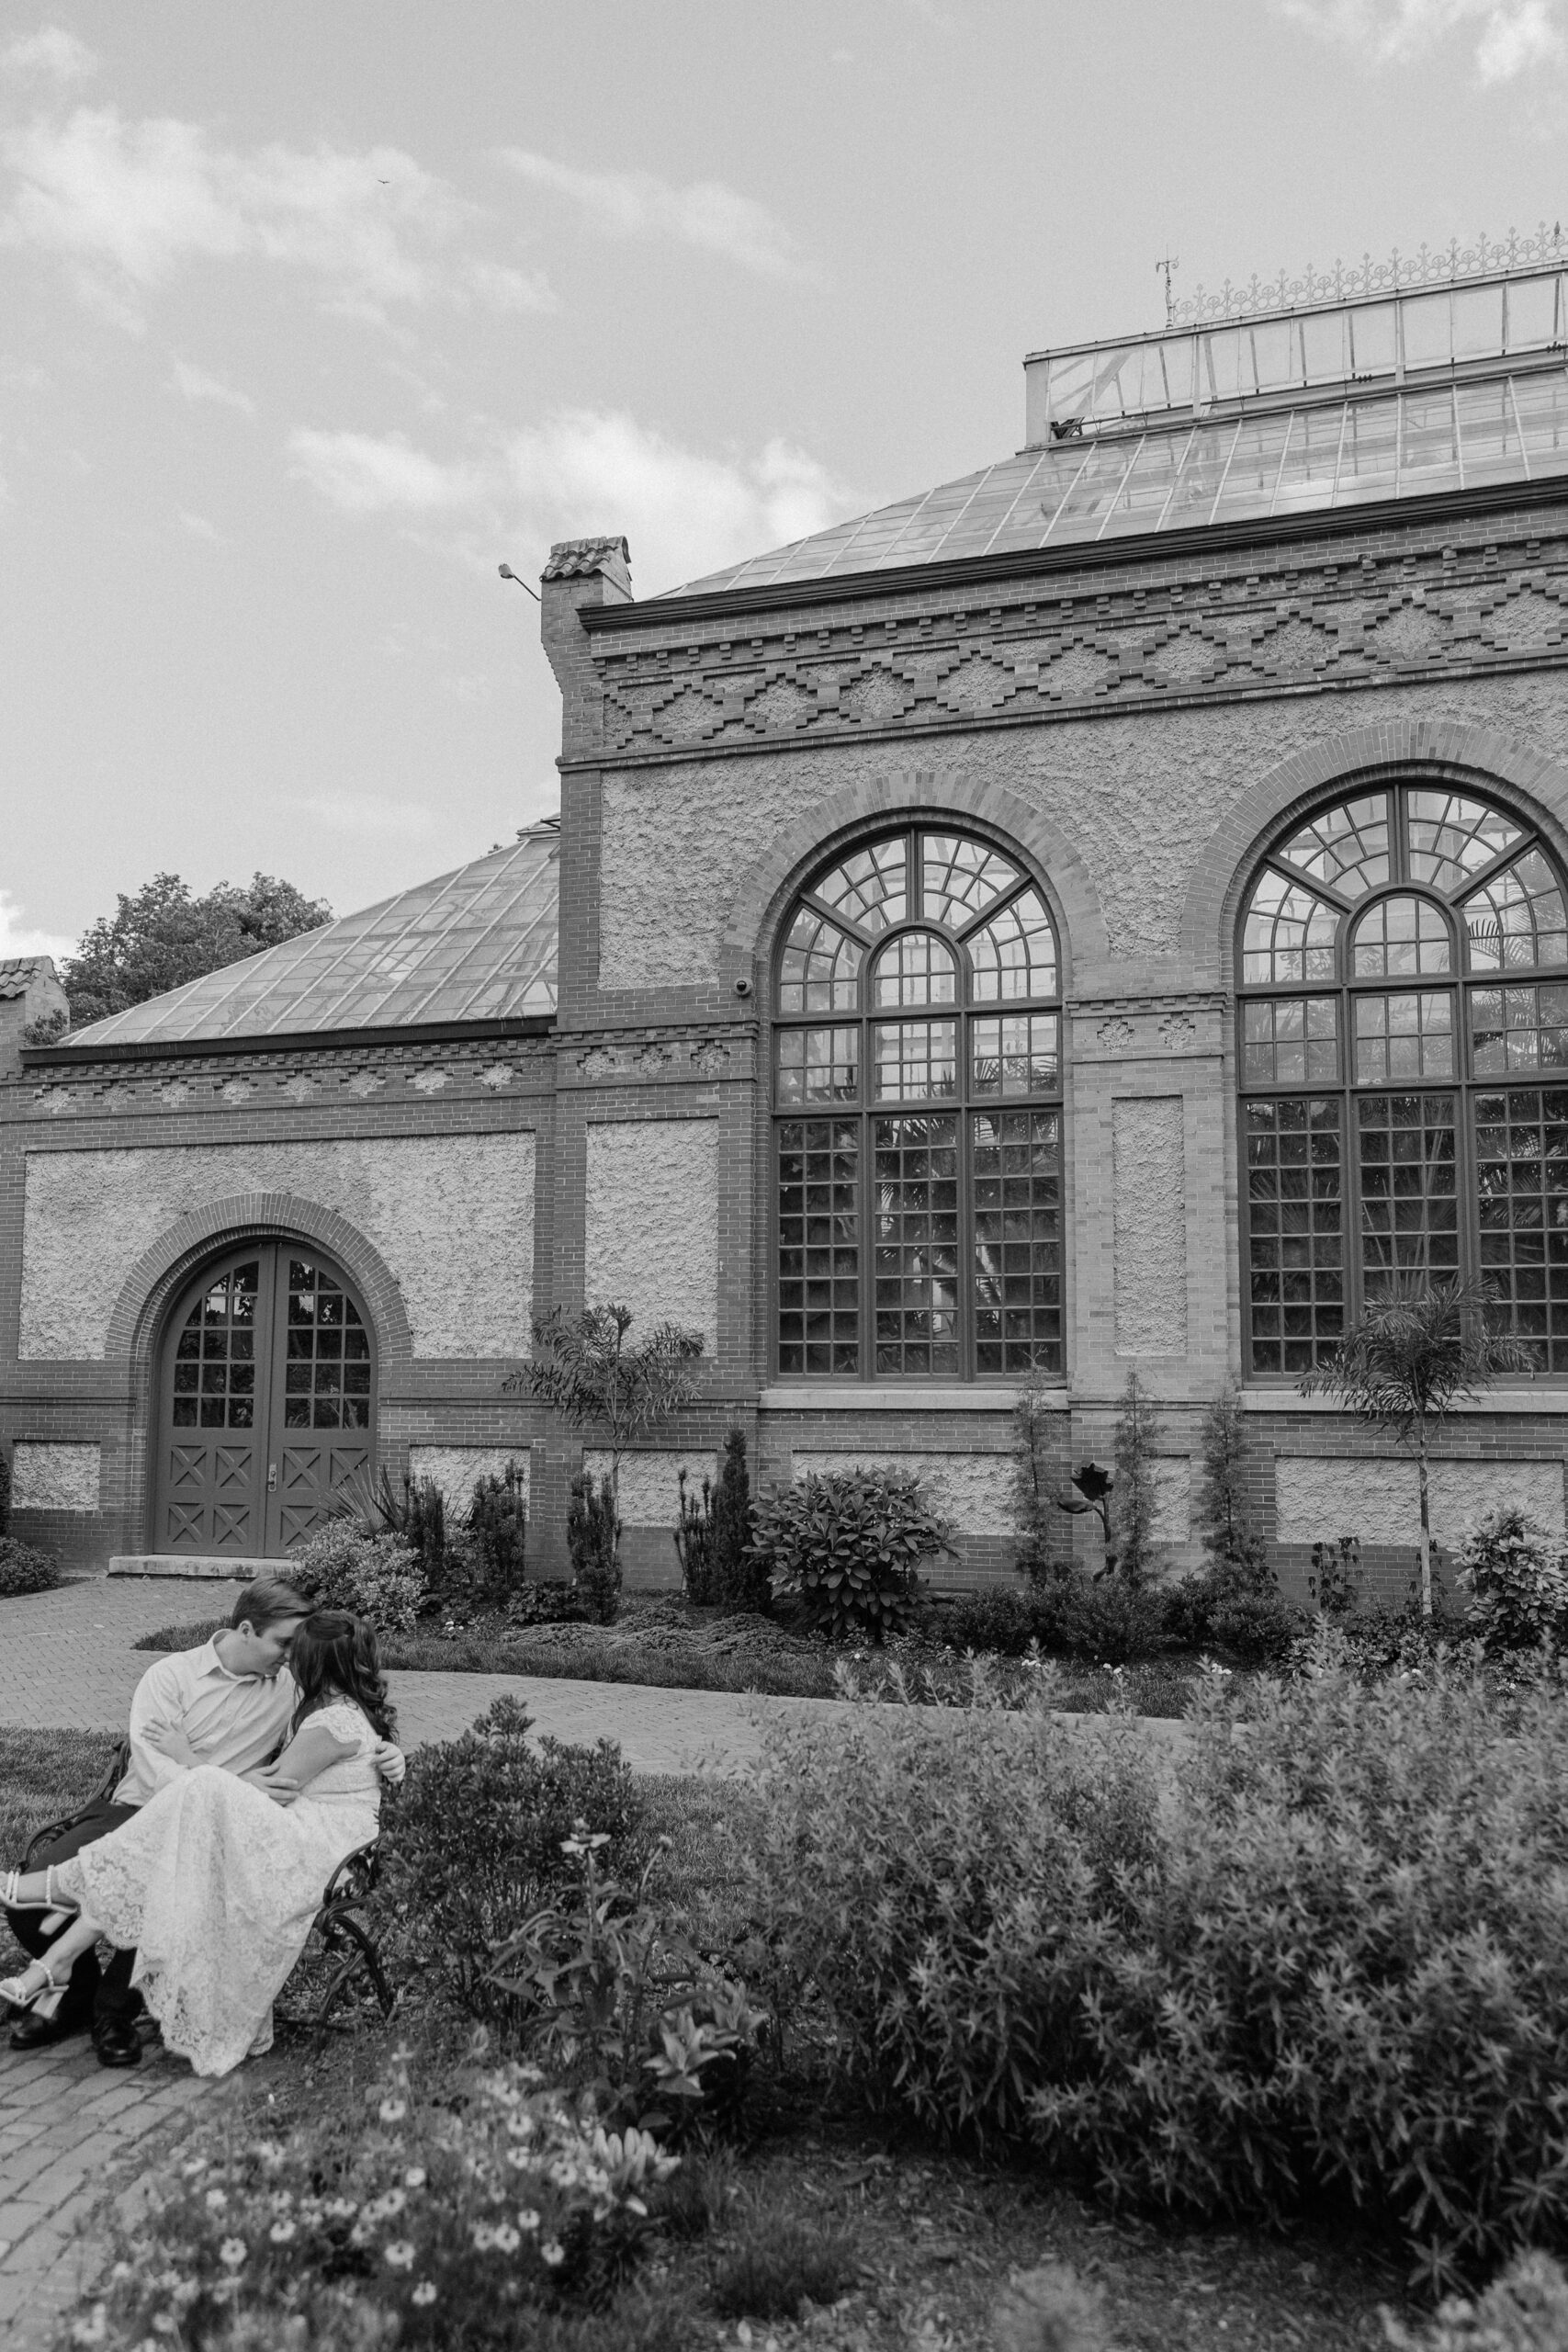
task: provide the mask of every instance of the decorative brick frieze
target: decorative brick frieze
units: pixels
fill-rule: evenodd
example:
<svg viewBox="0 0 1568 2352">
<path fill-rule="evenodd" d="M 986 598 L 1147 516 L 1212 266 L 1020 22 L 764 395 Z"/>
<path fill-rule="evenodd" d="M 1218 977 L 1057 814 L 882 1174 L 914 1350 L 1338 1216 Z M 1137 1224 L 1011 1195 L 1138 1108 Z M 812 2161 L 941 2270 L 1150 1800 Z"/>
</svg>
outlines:
<svg viewBox="0 0 1568 2352">
<path fill-rule="evenodd" d="M 722 1037 L 716 1036 L 711 1024 L 684 1030 L 615 1029 L 560 1036 L 557 1083 L 562 1088 L 703 1083 L 753 1076 L 756 1041 L 754 1022 L 729 1027 Z"/>
<path fill-rule="evenodd" d="M 889 616 L 868 628 L 861 605 L 838 610 L 815 630 L 784 613 L 739 642 L 730 615 L 705 626 L 683 617 L 673 643 L 657 603 L 638 611 L 635 643 L 624 627 L 588 637 L 599 702 L 585 698 L 588 735 L 566 743 L 567 761 L 612 758 L 618 765 L 799 742 L 1041 722 L 1100 711 L 1359 686 L 1561 664 L 1568 640 L 1568 539 L 1551 516 L 1529 518 L 1465 548 L 1418 525 L 1382 530 L 1359 561 L 1352 545 L 1326 562 L 1319 550 L 1283 548 L 1239 560 L 1166 552 L 1139 571 L 1097 579 L 1087 551 L 1083 575 L 1065 575 L 1048 596 L 1029 578 L 971 589 L 979 610 L 949 594 L 938 610 L 886 575 L 867 588 Z"/>
<path fill-rule="evenodd" d="M 269 1112 L 290 1114 L 313 1107 L 436 1097 L 490 1100 L 507 1092 L 548 1091 L 553 1084 L 554 1040 L 547 1037 L 508 1042 L 499 1054 L 494 1039 L 459 1040 L 433 1048 L 396 1042 L 361 1049 L 297 1047 L 283 1055 L 259 1049 L 169 1060 L 90 1062 L 28 1070 L 0 1084 L 0 1116 L 118 1116 Z"/>
</svg>

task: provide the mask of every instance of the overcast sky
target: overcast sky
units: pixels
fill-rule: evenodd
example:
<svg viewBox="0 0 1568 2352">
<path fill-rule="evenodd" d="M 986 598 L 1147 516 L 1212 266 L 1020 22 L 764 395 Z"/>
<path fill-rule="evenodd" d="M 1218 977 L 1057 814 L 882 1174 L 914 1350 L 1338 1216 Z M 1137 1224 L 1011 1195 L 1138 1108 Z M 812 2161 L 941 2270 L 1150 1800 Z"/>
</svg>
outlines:
<svg viewBox="0 0 1568 2352">
<path fill-rule="evenodd" d="M 559 708 L 529 599 L 496 577 L 501 560 L 536 578 L 553 538 L 624 530 L 641 595 L 986 464 L 1020 445 L 1026 349 L 1159 323 L 1158 256 L 1179 256 L 1177 288 L 1534 225 L 1567 213 L 1568 0 L 85 0 L 48 19 L 0 0 L 0 954 L 63 950 L 85 922 L 162 868 L 201 887 L 265 868 L 347 910 L 485 850 L 555 804 Z"/>
</svg>

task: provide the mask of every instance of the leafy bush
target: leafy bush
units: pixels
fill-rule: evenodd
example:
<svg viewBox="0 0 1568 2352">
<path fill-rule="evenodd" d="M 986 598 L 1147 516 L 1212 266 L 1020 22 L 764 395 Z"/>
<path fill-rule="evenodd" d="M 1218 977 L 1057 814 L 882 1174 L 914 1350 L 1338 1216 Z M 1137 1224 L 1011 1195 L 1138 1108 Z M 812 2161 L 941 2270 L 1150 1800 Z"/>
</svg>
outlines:
<svg viewBox="0 0 1568 2352">
<path fill-rule="evenodd" d="M 526 1500 L 521 1473 L 515 1461 L 508 1460 L 502 1476 L 486 1476 L 476 1481 L 467 1518 L 467 1529 L 477 1555 L 479 1581 L 494 1595 L 511 1595 L 523 1588 L 525 1577 Z"/>
<path fill-rule="evenodd" d="M 914 1602 L 918 1570 L 923 1561 L 948 1549 L 948 1525 L 928 1507 L 917 1475 L 882 1468 L 856 1468 L 811 1476 L 761 1505 L 750 1553 L 774 1596 L 795 1600 L 807 1623 L 836 1639 L 859 1633 L 877 1641 L 909 1622 Z"/>
<path fill-rule="evenodd" d="M 1164 1589 L 1161 1600 L 1166 1633 L 1186 1647 L 1217 1646 L 1248 1666 L 1281 1665 L 1302 1629 L 1297 1613 L 1283 1600 L 1261 1535 L 1248 1510 L 1247 1482 L 1248 1450 L 1247 1426 L 1238 1387 L 1233 1383 L 1215 1399 L 1204 1419 L 1196 1515 L 1208 1558 L 1204 1570 Z"/>
<path fill-rule="evenodd" d="M 952 1649 L 1021 1658 L 1032 1648 L 1095 1665 L 1117 1666 L 1157 1655 L 1168 1646 L 1164 1594 L 1126 1587 L 1118 1577 L 1095 1580 L 1073 1570 L 1034 1579 L 1027 1592 L 1015 1586 L 992 1586 L 929 1605 L 921 1620 L 922 1631 Z"/>
<path fill-rule="evenodd" d="M 16 1597 L 56 1589 L 63 1579 L 56 1558 L 9 1536 L 0 1536 L 0 1598 Z"/>
<path fill-rule="evenodd" d="M 12 1488 L 12 1473 L 10 1460 L 4 1448 L 0 1448 L 0 1539 L 8 1533 L 11 1510 Z"/>
<path fill-rule="evenodd" d="M 1012 1657 L 1024 1657 L 1037 1637 L 1032 1595 L 1016 1585 L 991 1585 L 929 1604 L 920 1620 L 922 1632 L 957 1651 Z"/>
<path fill-rule="evenodd" d="M 525 2041 L 558 2080 L 585 2076 L 598 2111 L 613 2121 L 641 2127 L 665 2138 L 697 2121 L 733 2121 L 739 2114 L 762 2013 L 750 2007 L 744 1986 L 724 1976 L 694 1948 L 649 1894 L 649 1882 L 671 1841 L 662 1838 L 634 1885 L 601 1875 L 597 1854 L 612 1841 L 580 1822 L 563 1844 L 563 1853 L 581 1868 L 573 1897 L 535 1913 L 494 1952 L 491 1982 L 519 2006 Z"/>
<path fill-rule="evenodd" d="M 1135 1371 L 1129 1371 L 1114 1439 L 1115 1483 L 1111 1527 L 1115 1573 L 1128 1589 L 1143 1588 L 1158 1574 L 1163 1562 L 1153 1532 L 1158 1496 L 1154 1467 L 1155 1449 L 1160 1433 L 1156 1410 L 1144 1392 Z"/>
<path fill-rule="evenodd" d="M 423 1747 L 413 1754 L 400 1797 L 384 1816 L 381 1881 L 378 1900 L 389 1954 L 400 1967 L 436 1972 L 459 2004 L 479 2018 L 516 2023 L 519 2007 L 490 1981 L 491 1955 L 555 1890 L 570 1884 L 575 1866 L 561 1849 L 580 1821 L 611 1839 L 606 1851 L 617 1864 L 628 1858 L 642 1810 L 631 1774 L 614 1742 L 601 1740 L 592 1749 L 543 1738 L 537 1752 L 529 1745 L 530 1719 L 515 1700 L 498 1700 L 475 1726 L 457 1740 Z"/>
<path fill-rule="evenodd" d="M 1398 2352 L 1558 2352 L 1568 2344 L 1568 2278 L 1551 2256 L 1532 2252 L 1517 2256 L 1475 2302 L 1464 2297 L 1445 2298 L 1431 2324 L 1416 2335 L 1386 2311 L 1382 2315 L 1387 2342 Z"/>
<path fill-rule="evenodd" d="M 592 1623 L 614 1623 L 618 1612 L 622 1582 L 618 1546 L 621 1524 L 616 1512 L 612 1482 L 605 1475 L 596 1491 L 592 1476 L 583 1470 L 571 1482 L 567 1533 L 576 1590 Z"/>
<path fill-rule="evenodd" d="M 367 1536 L 351 1519 L 332 1518 L 288 1558 L 289 1577 L 321 1606 L 347 1610 L 368 1616 L 378 1627 L 403 1633 L 412 1629 L 426 1596 L 426 1584 L 417 1555 L 409 1544 L 394 1535 Z"/>
<path fill-rule="evenodd" d="M 606 2344 L 618 2340 L 601 2320 L 598 2332 L 557 2331 L 551 2314 L 599 2310 L 637 2267 L 649 2235 L 649 2195 L 680 2163 L 637 2132 L 610 2133 L 540 2085 L 536 2070 L 511 2065 L 424 2097 L 411 2081 L 408 2052 L 399 2051 L 369 2116 L 327 2113 L 282 2139 L 258 2141 L 213 2159 L 197 2151 L 169 2169 L 129 2233 L 121 2232 L 101 2305 L 75 2326 L 79 2340 L 116 2346 L 170 2342 L 208 2352 L 239 2344 L 358 2347 Z"/>
<path fill-rule="evenodd" d="M 1425 2280 L 1439 2289 L 1527 2244 L 1568 2245 L 1560 2052 L 1568 2034 L 1568 1719 L 1556 1689 L 1522 1687 L 1502 1713 L 1482 1680 L 1437 1663 L 1422 1677 L 1366 1688 L 1347 1669 L 1342 1644 L 1323 1630 L 1303 1679 L 1286 1685 L 1206 1679 L 1193 1702 L 1193 1742 L 1162 1814 L 1150 1758 L 1130 1727 L 1096 1736 L 1042 1716 L 972 1712 L 960 1737 L 909 1710 L 858 1711 L 848 1726 L 776 1725 L 750 1860 L 760 1930 L 827 2002 L 845 2060 L 872 2095 L 939 2130 L 1022 2143 L 1112 2196 L 1194 2212 L 1278 2218 L 1332 2191 L 1405 2233 Z"/>
<path fill-rule="evenodd" d="M 1491 1654 L 1540 1646 L 1562 1647 L 1568 1639 L 1568 1545 L 1515 1505 L 1503 1507 L 1485 1515 L 1469 1535 L 1459 1555 L 1456 1577 L 1472 1596 L 1472 1629 Z"/>
</svg>

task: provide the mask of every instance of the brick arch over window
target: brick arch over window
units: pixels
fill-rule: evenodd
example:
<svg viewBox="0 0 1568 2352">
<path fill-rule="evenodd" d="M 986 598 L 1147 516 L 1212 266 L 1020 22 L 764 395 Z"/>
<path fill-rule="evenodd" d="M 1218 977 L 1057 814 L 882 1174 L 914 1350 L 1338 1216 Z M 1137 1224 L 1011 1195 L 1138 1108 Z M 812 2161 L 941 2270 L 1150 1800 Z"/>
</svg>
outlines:
<svg viewBox="0 0 1568 2352">
<path fill-rule="evenodd" d="M 773 1231 L 772 1367 L 784 1381 L 994 1382 L 1064 1370 L 1063 1069 L 1060 922 L 1036 864 L 1013 840 L 923 796 L 824 842 L 770 912 L 764 1002 Z"/>
<path fill-rule="evenodd" d="M 377 1352 L 383 1373 L 412 1362 L 412 1336 L 401 1291 L 381 1256 L 349 1220 L 314 1202 L 286 1193 L 259 1193 L 221 1198 L 179 1217 L 140 1258 L 124 1283 L 110 1317 L 106 1348 L 108 1361 L 130 1361 L 136 1393 L 143 1401 L 149 1394 L 162 1320 L 174 1296 L 204 1259 L 248 1238 L 293 1238 L 313 1243 L 334 1258 L 355 1283 L 372 1319 Z"/>
<path fill-rule="evenodd" d="M 1568 768 L 1535 747 L 1502 730 L 1447 719 L 1392 722 L 1344 730 L 1286 758 L 1266 773 L 1228 810 L 1196 855 L 1182 915 L 1181 949 L 1196 978 L 1224 986 L 1233 985 L 1235 917 L 1242 895 L 1269 841 L 1296 813 L 1379 772 L 1430 769 L 1433 782 L 1501 792 L 1506 800 L 1523 803 L 1561 854 L 1568 854 Z"/>
<path fill-rule="evenodd" d="M 1322 1365 L 1359 1314 L 1405 1283 L 1458 1278 L 1486 1286 L 1489 1322 L 1527 1344 L 1540 1374 L 1568 1376 L 1568 865 L 1539 799 L 1501 781 L 1490 772 L 1448 756 L 1389 758 L 1336 775 L 1330 788 L 1290 796 L 1231 892 L 1246 1363 L 1254 1379 L 1292 1379 Z"/>
<path fill-rule="evenodd" d="M 894 771 L 818 801 L 794 824 L 773 837 L 739 882 L 721 945 L 721 978 L 727 988 L 769 965 L 781 921 L 806 871 L 875 830 L 879 822 L 919 819 L 996 835 L 998 847 L 1023 856 L 1042 883 L 1056 930 L 1065 975 L 1104 963 L 1110 951 L 1104 916 L 1092 880 L 1072 840 L 1053 817 L 1007 786 L 934 768 Z"/>
</svg>

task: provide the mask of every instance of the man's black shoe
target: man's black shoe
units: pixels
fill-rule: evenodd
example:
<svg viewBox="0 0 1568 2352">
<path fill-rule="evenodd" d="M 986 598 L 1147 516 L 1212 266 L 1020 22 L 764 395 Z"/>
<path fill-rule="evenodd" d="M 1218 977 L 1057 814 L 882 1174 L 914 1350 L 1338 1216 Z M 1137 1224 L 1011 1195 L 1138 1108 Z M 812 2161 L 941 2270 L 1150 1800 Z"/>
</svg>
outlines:
<svg viewBox="0 0 1568 2352">
<path fill-rule="evenodd" d="M 93 2040 L 99 2064 L 105 2067 L 126 2068 L 139 2064 L 141 2055 L 141 2046 L 133 2020 L 116 2018 L 96 2022 L 93 2030 Z"/>
<path fill-rule="evenodd" d="M 9 2035 L 9 2046 L 13 2051 L 25 2052 L 44 2048 L 70 2036 L 86 2030 L 89 2021 L 85 2017 L 63 2015 L 44 2018 L 29 2012 L 18 2017 L 12 2025 Z"/>
</svg>

